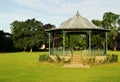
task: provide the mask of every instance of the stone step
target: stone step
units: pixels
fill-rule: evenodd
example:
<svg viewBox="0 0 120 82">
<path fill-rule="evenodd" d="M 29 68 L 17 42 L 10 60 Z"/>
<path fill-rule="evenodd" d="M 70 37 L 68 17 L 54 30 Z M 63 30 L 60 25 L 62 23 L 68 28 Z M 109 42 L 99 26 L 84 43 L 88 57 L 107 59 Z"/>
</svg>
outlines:
<svg viewBox="0 0 120 82">
<path fill-rule="evenodd" d="M 74 64 L 82 64 L 82 61 L 79 55 L 74 55 L 71 62 L 69 63 Z"/>
<path fill-rule="evenodd" d="M 90 66 L 89 65 L 77 64 L 66 64 L 62 67 L 65 68 L 89 68 Z"/>
<path fill-rule="evenodd" d="M 70 62 L 70 64 L 82 64 L 82 62 Z"/>
<path fill-rule="evenodd" d="M 75 58 L 77 57 L 73 57 L 72 60 L 81 60 L 81 58 L 79 57 Z"/>
<path fill-rule="evenodd" d="M 81 60 L 81 58 L 72 58 L 72 60 Z"/>
<path fill-rule="evenodd" d="M 77 60 L 71 60 L 75 62 L 79 62 L 83 61 L 79 59 Z"/>
</svg>

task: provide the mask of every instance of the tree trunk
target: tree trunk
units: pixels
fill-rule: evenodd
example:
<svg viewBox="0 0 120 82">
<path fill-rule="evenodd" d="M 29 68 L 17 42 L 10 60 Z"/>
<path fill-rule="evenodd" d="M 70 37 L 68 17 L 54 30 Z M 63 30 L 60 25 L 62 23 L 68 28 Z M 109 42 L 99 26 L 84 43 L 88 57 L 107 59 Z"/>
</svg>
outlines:
<svg viewBox="0 0 120 82">
<path fill-rule="evenodd" d="M 24 53 L 26 51 L 26 47 L 24 47 Z"/>
<path fill-rule="evenodd" d="M 113 50 L 116 51 L 116 43 L 115 36 L 113 36 L 114 43 Z"/>
<path fill-rule="evenodd" d="M 116 51 L 116 46 L 114 46 L 114 51 Z"/>
<path fill-rule="evenodd" d="M 30 52 L 32 52 L 32 48 L 30 48 Z"/>
<path fill-rule="evenodd" d="M 114 46 L 114 51 L 116 51 L 116 40 Z"/>
</svg>

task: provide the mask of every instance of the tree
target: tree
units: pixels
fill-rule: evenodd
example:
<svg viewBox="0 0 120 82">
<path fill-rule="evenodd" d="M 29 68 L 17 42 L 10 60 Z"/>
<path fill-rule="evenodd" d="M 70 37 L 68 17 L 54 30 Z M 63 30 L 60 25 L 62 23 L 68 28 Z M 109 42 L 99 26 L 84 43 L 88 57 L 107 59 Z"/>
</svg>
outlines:
<svg viewBox="0 0 120 82">
<path fill-rule="evenodd" d="M 118 25 L 119 15 L 115 14 L 111 12 L 106 12 L 103 17 L 103 22 L 104 20 L 107 24 L 106 23 L 107 28 L 110 28 L 111 30 L 109 34 L 109 38 L 110 46 L 113 47 L 113 50 L 116 51 L 117 45 L 116 41 L 117 37 L 117 33 Z"/>
<path fill-rule="evenodd" d="M 106 34 L 102 33 L 93 33 L 92 36 L 92 43 L 91 43 L 93 48 L 97 48 L 96 49 L 102 48 L 105 42 L 104 38 L 105 36 L 104 35 Z M 92 23 L 96 25 L 97 26 L 98 26 L 102 28 L 104 24 L 103 21 L 99 20 L 92 20 Z"/>
<path fill-rule="evenodd" d="M 5 52 L 12 51 L 13 49 L 13 42 L 11 38 L 12 35 L 10 33 L 6 33 L 6 32 L 0 30 L 0 51 Z"/>
<path fill-rule="evenodd" d="M 92 23 L 96 25 L 97 26 L 102 26 L 102 21 L 98 20 L 92 20 Z"/>
<path fill-rule="evenodd" d="M 117 45 L 118 44 L 119 44 L 117 40 L 119 39 L 119 38 L 118 34 L 119 36 L 117 29 L 118 31 L 118 29 L 120 26 L 120 16 L 119 15 L 112 12 L 106 12 L 105 14 L 104 12 L 103 19 L 103 20 L 99 22 L 99 20 L 92 20 L 93 23 L 98 26 L 102 27 L 106 29 L 110 29 L 111 30 L 108 34 L 108 43 L 109 47 L 114 48 L 112 49 L 116 51 Z"/>
<path fill-rule="evenodd" d="M 14 44 L 16 48 L 21 48 L 25 50 L 28 49 L 30 49 L 31 52 L 34 47 L 38 47 L 42 45 L 44 42 L 45 44 L 44 37 L 44 31 L 43 24 L 39 21 L 35 19 L 29 19 L 25 21 L 15 21 L 12 23 L 11 24 L 11 32 L 12 30 Z"/>
<path fill-rule="evenodd" d="M 92 43 L 91 43 L 93 48 L 98 49 L 102 49 L 105 42 L 105 38 L 104 40 L 105 36 L 105 33 L 96 33 L 92 34 Z"/>
<path fill-rule="evenodd" d="M 66 39 L 65 43 L 66 41 L 65 45 L 67 48 L 71 47 L 69 48 L 73 50 L 74 49 L 78 49 L 83 48 L 81 49 L 86 48 L 87 48 L 87 40 L 85 39 L 87 39 L 86 35 L 78 34 L 70 34 L 66 35 L 65 41 Z"/>
<path fill-rule="evenodd" d="M 3 31 L 0 31 L 0 51 L 4 51 L 4 47 L 5 35 Z"/>
<path fill-rule="evenodd" d="M 44 32 L 45 42 L 45 43 L 48 48 L 49 42 L 49 36 L 47 32 Z M 45 24 L 44 27 L 45 31 L 46 30 L 50 29 L 55 28 L 55 25 L 49 24 Z M 59 37 L 54 35 L 57 35 L 54 33 L 50 36 L 52 36 L 51 39 L 52 42 L 54 38 L 52 37 Z"/>
</svg>

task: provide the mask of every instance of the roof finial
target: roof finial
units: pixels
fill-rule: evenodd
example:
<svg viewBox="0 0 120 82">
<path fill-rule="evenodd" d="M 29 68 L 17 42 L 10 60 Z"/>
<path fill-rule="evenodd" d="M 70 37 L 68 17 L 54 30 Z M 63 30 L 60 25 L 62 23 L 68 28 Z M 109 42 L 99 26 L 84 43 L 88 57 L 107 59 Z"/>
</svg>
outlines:
<svg viewBox="0 0 120 82">
<path fill-rule="evenodd" d="M 77 12 L 76 16 L 80 16 L 78 9 Z"/>
</svg>

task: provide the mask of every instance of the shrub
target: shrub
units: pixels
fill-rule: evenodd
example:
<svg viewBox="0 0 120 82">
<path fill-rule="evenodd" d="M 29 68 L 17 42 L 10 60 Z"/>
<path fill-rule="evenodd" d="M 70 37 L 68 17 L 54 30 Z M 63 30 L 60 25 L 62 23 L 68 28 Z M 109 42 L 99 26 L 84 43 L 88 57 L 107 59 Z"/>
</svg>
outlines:
<svg viewBox="0 0 120 82">
<path fill-rule="evenodd" d="M 61 56 L 56 54 L 56 58 L 58 63 L 70 63 L 71 59 L 72 58 L 68 58 L 65 56 Z"/>
<path fill-rule="evenodd" d="M 95 62 L 95 57 L 93 56 L 88 59 L 88 64 L 94 64 Z"/>
<path fill-rule="evenodd" d="M 56 57 L 59 64 L 61 61 L 61 60 L 60 56 L 56 54 Z"/>
<path fill-rule="evenodd" d="M 48 61 L 49 57 L 48 55 L 44 54 L 43 55 L 39 55 L 39 61 Z"/>
<path fill-rule="evenodd" d="M 106 63 L 114 62 L 118 62 L 118 55 L 114 54 L 110 55 L 108 55 L 106 61 Z"/>
<path fill-rule="evenodd" d="M 70 63 L 71 59 L 71 58 L 66 60 L 65 58 L 62 58 L 62 62 L 65 63 Z"/>
<path fill-rule="evenodd" d="M 118 55 L 114 54 L 112 54 L 112 62 L 118 62 Z"/>
</svg>

